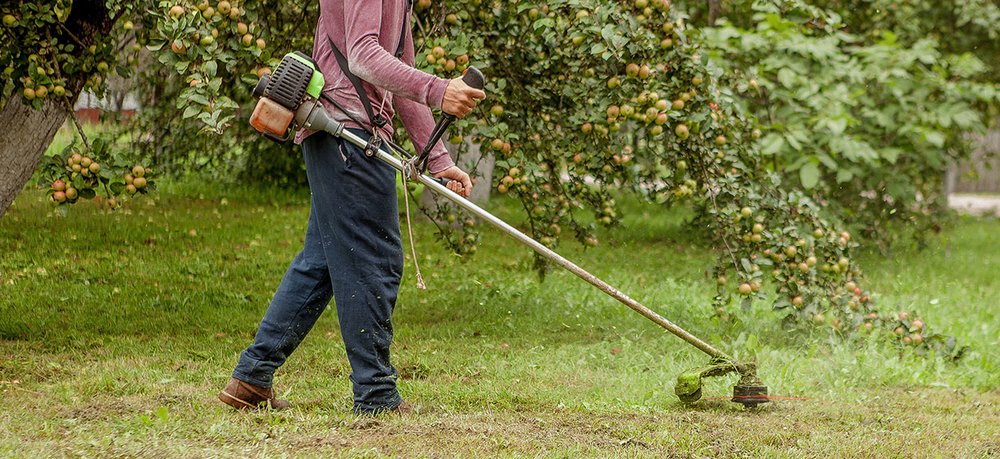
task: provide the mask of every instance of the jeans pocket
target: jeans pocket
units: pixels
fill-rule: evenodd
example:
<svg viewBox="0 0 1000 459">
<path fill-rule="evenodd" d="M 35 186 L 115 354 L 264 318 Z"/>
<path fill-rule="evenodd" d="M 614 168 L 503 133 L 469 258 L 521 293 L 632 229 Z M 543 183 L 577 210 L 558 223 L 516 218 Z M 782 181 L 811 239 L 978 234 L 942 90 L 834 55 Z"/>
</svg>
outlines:
<svg viewBox="0 0 1000 459">
<path fill-rule="evenodd" d="M 350 169 L 351 167 L 354 154 L 353 153 L 353 149 L 349 148 L 345 148 L 345 141 L 339 139 L 338 146 L 342 160 L 344 160 L 345 168 Z"/>
</svg>

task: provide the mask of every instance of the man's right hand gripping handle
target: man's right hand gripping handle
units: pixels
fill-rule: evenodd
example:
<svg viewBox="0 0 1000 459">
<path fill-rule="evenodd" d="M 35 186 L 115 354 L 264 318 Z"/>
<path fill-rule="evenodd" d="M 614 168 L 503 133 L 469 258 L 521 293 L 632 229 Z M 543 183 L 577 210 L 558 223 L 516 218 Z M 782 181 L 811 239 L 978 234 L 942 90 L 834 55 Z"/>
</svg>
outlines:
<svg viewBox="0 0 1000 459">
<path fill-rule="evenodd" d="M 442 103 L 442 111 L 448 114 L 461 118 L 467 116 L 477 105 L 479 101 L 486 98 L 486 93 L 482 90 L 484 79 L 480 71 L 471 66 L 463 77 L 452 79 L 445 91 Z"/>
</svg>

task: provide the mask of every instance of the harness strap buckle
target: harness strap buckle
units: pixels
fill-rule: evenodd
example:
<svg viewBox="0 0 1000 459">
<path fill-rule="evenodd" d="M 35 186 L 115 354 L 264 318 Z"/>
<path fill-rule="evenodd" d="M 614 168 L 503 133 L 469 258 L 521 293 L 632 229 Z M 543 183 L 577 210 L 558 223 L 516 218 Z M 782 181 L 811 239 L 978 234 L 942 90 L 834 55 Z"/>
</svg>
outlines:
<svg viewBox="0 0 1000 459">
<path fill-rule="evenodd" d="M 375 156 L 380 148 L 382 144 L 382 139 L 377 130 L 376 131 L 369 140 L 364 150 L 365 156 L 370 158 Z"/>
</svg>

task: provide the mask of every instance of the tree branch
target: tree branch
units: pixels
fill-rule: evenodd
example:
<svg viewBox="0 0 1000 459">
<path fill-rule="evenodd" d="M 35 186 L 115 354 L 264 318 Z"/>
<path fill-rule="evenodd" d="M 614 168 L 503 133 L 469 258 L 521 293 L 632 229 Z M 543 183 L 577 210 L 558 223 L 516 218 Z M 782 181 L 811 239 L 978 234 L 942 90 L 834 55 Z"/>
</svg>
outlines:
<svg viewBox="0 0 1000 459">
<path fill-rule="evenodd" d="M 82 48 L 86 48 L 86 45 L 71 31 L 64 24 L 60 22 L 58 24 L 61 29 L 78 45 Z"/>
</svg>

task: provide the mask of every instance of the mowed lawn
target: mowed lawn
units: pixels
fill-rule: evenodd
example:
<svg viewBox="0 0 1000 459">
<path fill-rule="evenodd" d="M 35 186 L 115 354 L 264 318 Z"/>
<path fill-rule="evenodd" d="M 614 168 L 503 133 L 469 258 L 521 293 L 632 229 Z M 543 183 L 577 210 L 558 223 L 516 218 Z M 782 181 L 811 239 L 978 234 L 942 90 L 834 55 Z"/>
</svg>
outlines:
<svg viewBox="0 0 1000 459">
<path fill-rule="evenodd" d="M 724 457 L 986 457 L 1000 453 L 1000 221 L 959 219 L 922 251 L 900 250 L 889 259 L 873 253 L 861 257 L 883 310 L 917 309 L 936 330 L 951 333 L 973 350 L 958 363 L 912 355 L 873 339 L 845 341 L 826 332 L 788 334 L 779 327 L 779 317 L 762 305 L 739 314 L 740 324 L 721 323 L 711 317 L 713 253 L 691 236 L 679 215 L 651 205 L 631 203 L 623 226 L 603 235 L 599 248 L 584 250 L 574 241 L 565 241 L 560 251 L 672 320 L 742 358 L 755 354 L 770 393 L 788 397 L 752 413 L 726 400 L 735 376 L 708 381 L 703 402 L 684 407 L 673 395 L 674 378 L 683 371 L 707 362 L 697 351 L 566 272 L 554 271 L 539 283 L 529 251 L 491 228 L 482 227 L 484 240 L 476 257 L 462 260 L 440 246 L 429 222 L 417 225 L 418 252 L 429 290 L 417 291 L 409 263 L 397 308 L 394 362 L 401 373 L 400 390 L 422 412 L 401 417 L 357 418 L 350 414 L 349 370 L 334 314 L 328 313 L 276 378 L 278 392 L 296 405 L 288 412 L 235 413 L 215 400 L 241 350 L 247 345 L 277 283 L 301 244 L 308 210 L 306 194 L 185 189 L 133 202 L 124 211 L 106 212 L 89 202 L 75 206 L 67 217 L 54 216 L 41 191 L 26 191 L 0 223 L 0 456 L 349 457 L 555 456 Z M 498 213 L 518 220 L 515 206 L 499 201 Z"/>
</svg>

